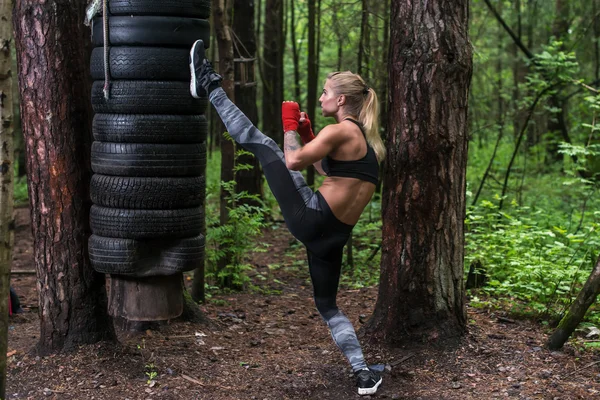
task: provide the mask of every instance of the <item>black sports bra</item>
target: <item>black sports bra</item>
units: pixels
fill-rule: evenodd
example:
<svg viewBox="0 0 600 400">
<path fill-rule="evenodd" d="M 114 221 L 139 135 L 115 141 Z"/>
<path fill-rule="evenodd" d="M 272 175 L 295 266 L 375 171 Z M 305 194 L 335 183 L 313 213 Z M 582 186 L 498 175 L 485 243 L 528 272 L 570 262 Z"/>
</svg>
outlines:
<svg viewBox="0 0 600 400">
<path fill-rule="evenodd" d="M 323 159 L 321 164 L 324 172 L 329 176 L 350 177 L 370 182 L 377 185 L 379 176 L 379 167 L 375 152 L 371 146 L 367 143 L 367 152 L 365 156 L 358 160 L 346 161 L 340 160 L 336 160 L 328 156 Z M 357 121 L 353 119 L 348 118 L 344 119 L 350 121 L 358 125 L 366 141 L 366 137 L 363 126 Z"/>
</svg>

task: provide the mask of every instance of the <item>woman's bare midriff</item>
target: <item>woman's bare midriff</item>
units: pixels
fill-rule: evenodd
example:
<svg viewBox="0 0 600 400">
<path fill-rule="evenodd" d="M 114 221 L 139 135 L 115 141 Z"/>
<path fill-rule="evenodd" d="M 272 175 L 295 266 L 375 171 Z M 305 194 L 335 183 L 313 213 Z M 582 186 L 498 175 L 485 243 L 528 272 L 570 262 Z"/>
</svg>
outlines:
<svg viewBox="0 0 600 400">
<path fill-rule="evenodd" d="M 319 191 L 322 195 L 331 209 L 336 218 L 345 223 L 351 225 L 355 225 L 364 209 L 371 199 L 375 191 L 376 187 L 373 183 L 354 178 L 340 177 L 327 177 L 320 186 Z"/>
</svg>

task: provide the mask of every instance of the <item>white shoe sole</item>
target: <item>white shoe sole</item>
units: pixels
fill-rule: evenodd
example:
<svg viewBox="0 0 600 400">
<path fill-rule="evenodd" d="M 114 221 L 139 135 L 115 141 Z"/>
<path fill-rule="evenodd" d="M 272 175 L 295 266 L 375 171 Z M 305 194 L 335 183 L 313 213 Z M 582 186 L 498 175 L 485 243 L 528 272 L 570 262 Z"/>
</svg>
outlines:
<svg viewBox="0 0 600 400">
<path fill-rule="evenodd" d="M 382 382 L 382 378 L 380 378 L 380 379 L 373 387 L 369 388 L 358 388 L 358 394 L 361 395 L 369 395 L 374 394 L 376 393 L 378 388 L 381 384 Z"/>
<path fill-rule="evenodd" d="M 189 63 L 191 75 L 190 88 L 190 90 L 192 97 L 196 98 L 200 98 L 200 97 L 197 92 L 196 87 L 196 78 L 194 64 L 194 51 L 198 42 L 202 42 L 202 46 L 203 44 L 202 40 L 197 40 L 193 45 L 190 51 L 190 63 Z"/>
</svg>

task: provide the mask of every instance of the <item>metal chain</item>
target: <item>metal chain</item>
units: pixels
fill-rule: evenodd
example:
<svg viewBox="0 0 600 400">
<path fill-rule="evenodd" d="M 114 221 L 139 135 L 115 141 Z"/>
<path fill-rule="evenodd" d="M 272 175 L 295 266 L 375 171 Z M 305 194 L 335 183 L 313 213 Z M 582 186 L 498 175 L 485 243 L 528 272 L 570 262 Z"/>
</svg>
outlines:
<svg viewBox="0 0 600 400">
<path fill-rule="evenodd" d="M 105 80 L 104 87 L 103 89 L 105 100 L 109 100 L 110 96 L 110 71 L 109 48 L 109 28 L 108 5 L 108 0 L 103 0 L 103 19 L 104 51 L 104 58 Z"/>
</svg>

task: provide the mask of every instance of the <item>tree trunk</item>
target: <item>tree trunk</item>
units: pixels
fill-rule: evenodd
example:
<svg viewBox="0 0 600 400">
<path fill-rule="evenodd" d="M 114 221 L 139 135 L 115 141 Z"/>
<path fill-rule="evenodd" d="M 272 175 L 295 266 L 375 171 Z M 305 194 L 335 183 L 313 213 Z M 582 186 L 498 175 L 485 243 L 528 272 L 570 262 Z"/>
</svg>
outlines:
<svg viewBox="0 0 600 400">
<path fill-rule="evenodd" d="M 0 92 L 2 96 L 0 100 L 0 399 L 6 398 L 6 383 L 8 338 L 10 283 L 10 272 L 14 234 L 13 201 L 14 154 L 13 143 L 13 90 L 12 85 L 13 73 L 11 57 L 12 41 L 12 0 L 0 0 Z"/>
<path fill-rule="evenodd" d="M 561 141 L 570 142 L 566 118 L 566 100 L 561 99 L 557 94 L 553 94 L 549 100 L 549 107 L 560 110 L 553 115 L 549 115 L 547 131 L 550 135 L 547 149 L 546 164 L 561 162 L 563 158 L 563 154 L 559 153 L 559 145 Z M 552 29 L 552 33 L 556 40 L 561 40 L 566 39 L 569 34 L 570 23 L 569 14 L 570 9 L 568 0 L 556 0 L 555 6 L 556 10 L 556 15 Z M 566 50 L 566 46 L 562 45 L 561 49 Z"/>
<path fill-rule="evenodd" d="M 357 74 L 363 76 L 363 60 L 366 59 L 365 50 L 365 43 L 367 40 L 368 9 L 368 0 L 362 0 L 361 11 L 361 23 L 360 28 L 359 43 L 357 63 Z"/>
<path fill-rule="evenodd" d="M 263 28 L 263 62 L 262 69 L 263 91 L 262 118 L 263 132 L 278 143 L 282 145 L 283 137 L 281 118 L 281 106 L 283 99 L 283 90 L 282 86 L 283 72 L 282 58 L 283 50 L 282 44 L 283 20 L 283 0 L 266 0 L 265 9 L 265 22 Z"/>
<path fill-rule="evenodd" d="M 299 50 L 296 37 L 296 26 L 295 5 L 295 1 L 291 0 L 291 12 L 290 27 L 292 47 L 292 51 L 294 71 L 294 81 L 293 85 L 294 91 L 294 97 L 296 101 L 300 101 L 301 96 L 300 87 L 300 78 L 299 55 Z"/>
<path fill-rule="evenodd" d="M 594 72 L 595 82 L 600 82 L 600 19 L 597 15 L 598 9 L 598 0 L 593 0 L 593 9 L 592 14 L 594 19 L 593 22 L 593 26 L 594 60 Z"/>
<path fill-rule="evenodd" d="M 382 60 L 386 60 L 378 67 L 380 74 L 378 80 L 380 85 L 377 93 L 380 100 L 380 106 L 381 136 L 385 143 L 387 139 L 389 131 L 387 123 L 390 104 L 388 97 L 388 89 L 387 62 L 388 58 L 390 41 L 389 42 L 390 26 L 390 0 L 386 0 L 382 5 L 383 9 L 384 26 L 383 27 L 383 53 Z M 380 179 L 376 188 L 376 193 L 381 194 L 382 186 L 382 179 Z M 384 166 L 385 163 L 381 163 L 380 168 L 380 176 L 383 176 Z"/>
<path fill-rule="evenodd" d="M 103 340 L 114 340 L 114 330 L 106 309 L 105 277 L 93 271 L 88 258 L 87 241 L 89 234 L 91 121 L 90 86 L 87 67 L 90 44 L 90 31 L 83 25 L 85 2 L 70 0 L 17 0 L 14 13 L 15 40 L 18 58 L 22 124 L 27 153 L 28 186 L 34 242 L 34 257 L 38 281 L 40 330 L 38 349 L 43 354 Z"/>
<path fill-rule="evenodd" d="M 415 340 L 438 340 L 456 338 L 466 331 L 465 298 L 463 280 L 465 197 L 467 150 L 468 141 L 467 130 L 468 92 L 472 74 L 472 50 L 468 35 L 468 0 L 416 2 L 393 0 L 391 8 L 391 25 L 389 69 L 391 105 L 388 118 L 387 160 L 384 177 L 381 275 L 378 299 L 374 314 L 365 328 L 374 338 L 390 342 L 406 339 Z"/>
<path fill-rule="evenodd" d="M 567 313 L 560 322 L 559 325 L 549 340 L 548 347 L 552 350 L 558 350 L 562 347 L 582 320 L 590 306 L 592 305 L 600 292 L 600 256 L 597 262 L 584 286 L 578 295 L 576 299 L 571 305 Z"/>
<path fill-rule="evenodd" d="M 317 20 L 316 17 L 317 12 L 316 7 L 316 0 L 308 0 L 308 65 L 307 88 L 307 106 L 306 111 L 313 121 L 316 121 L 315 111 L 316 111 L 318 76 L 317 54 L 316 31 Z M 307 183 L 309 187 L 314 187 L 315 175 L 315 168 L 310 164 L 307 168 Z M 315 126 L 312 127 L 315 131 Z"/>
<path fill-rule="evenodd" d="M 233 31 L 240 42 L 236 47 L 234 54 L 236 58 L 256 58 L 256 42 L 254 22 L 254 15 L 255 11 L 254 0 L 234 0 L 234 18 L 232 22 Z M 246 170 L 239 170 L 236 174 L 236 192 L 246 191 L 250 194 L 258 195 L 261 199 L 263 197 L 262 184 L 262 175 L 258 160 L 252 156 L 242 156 L 238 158 L 237 163 L 252 165 L 252 169 Z M 258 125 L 258 109 L 256 103 L 256 86 L 235 86 L 235 93 L 236 104 L 246 115 L 251 120 L 254 125 Z"/>
<path fill-rule="evenodd" d="M 182 273 L 165 276 L 155 276 L 131 279 L 125 276 L 112 275 L 110 280 L 109 303 L 108 308 L 111 315 L 123 318 L 128 322 L 153 321 L 166 321 L 181 316 L 183 309 L 183 296 Z"/>
<path fill-rule="evenodd" d="M 219 55 L 219 72 L 223 78 L 222 87 L 232 101 L 235 101 L 234 92 L 234 60 L 232 38 L 230 32 L 230 25 L 229 18 L 233 4 L 232 0 L 213 0 L 212 5 L 212 10 L 213 20 Z M 221 143 L 221 173 L 220 178 L 221 182 L 229 182 L 234 180 L 234 172 L 235 150 L 233 141 L 222 138 Z M 220 189 L 220 222 L 221 226 L 226 225 L 229 219 L 228 202 L 229 193 L 223 188 Z M 219 260 L 217 269 L 220 271 L 226 267 L 230 262 L 230 257 L 227 251 L 225 256 Z M 224 279 L 224 287 L 230 287 L 232 283 L 230 279 Z"/>
</svg>

